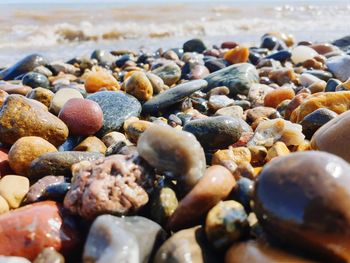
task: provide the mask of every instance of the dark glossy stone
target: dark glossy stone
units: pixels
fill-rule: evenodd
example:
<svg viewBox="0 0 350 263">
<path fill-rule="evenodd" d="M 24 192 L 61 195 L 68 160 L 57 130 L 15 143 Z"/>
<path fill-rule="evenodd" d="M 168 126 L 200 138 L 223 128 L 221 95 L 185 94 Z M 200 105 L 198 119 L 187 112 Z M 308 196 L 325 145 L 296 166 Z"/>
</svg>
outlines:
<svg viewBox="0 0 350 263">
<path fill-rule="evenodd" d="M 103 126 L 96 135 L 102 136 L 111 131 L 118 131 L 123 124 L 125 120 L 133 116 L 139 116 L 141 109 L 141 105 L 137 99 L 132 96 L 119 91 L 118 92 L 112 91 L 101 91 L 88 96 L 87 99 L 93 100 L 99 104 L 103 112 L 103 117 L 104 119 Z"/>
<path fill-rule="evenodd" d="M 73 135 L 69 136 L 63 144 L 59 146 L 58 150 L 62 152 L 63 151 L 70 151 L 81 142 L 84 138 L 83 136 L 71 136 Z"/>
<path fill-rule="evenodd" d="M 0 72 L 0 80 L 9 80 L 13 79 L 33 70 L 37 67 L 46 64 L 46 60 L 40 55 L 36 54 L 32 54 L 27 56 L 19 61 L 15 64 L 8 68 L 1 71 Z"/>
<path fill-rule="evenodd" d="M 333 77 L 332 73 L 322 70 L 307 70 L 302 73 L 307 73 L 312 75 L 322 80 L 327 81 Z"/>
<path fill-rule="evenodd" d="M 287 60 L 291 57 L 291 52 L 288 50 L 280 50 L 282 51 L 278 51 L 269 55 L 264 58 L 267 59 L 272 59 L 277 60 L 281 62 L 283 62 Z"/>
<path fill-rule="evenodd" d="M 326 85 L 325 92 L 335 92 L 337 86 L 341 84 L 342 84 L 342 82 L 336 79 L 332 78 L 328 80 Z"/>
<path fill-rule="evenodd" d="M 206 49 L 207 48 L 204 43 L 201 39 L 192 39 L 190 40 L 189 40 L 183 44 L 183 48 L 184 52 L 192 52 L 203 53 Z"/>
<path fill-rule="evenodd" d="M 350 164 L 333 154 L 322 152 L 308 151 L 295 153 L 275 159 L 265 165 L 257 180 L 254 197 L 254 209 L 259 221 L 266 233 L 278 240 L 295 247 L 301 248 L 322 258 L 327 262 L 350 262 L 350 214 L 349 210 L 350 194 Z"/>
<path fill-rule="evenodd" d="M 69 190 L 71 186 L 71 184 L 66 182 L 62 182 L 62 183 L 53 184 L 46 187 L 46 188 L 43 194 L 43 198 L 50 200 L 61 202 L 63 202 L 64 198 L 66 194 Z"/>
<path fill-rule="evenodd" d="M 111 64 L 115 61 L 115 57 L 109 52 L 104 50 L 95 50 L 91 55 L 91 59 L 96 59 L 99 65 L 104 66 L 111 66 Z"/>
<path fill-rule="evenodd" d="M 126 62 L 133 59 L 132 58 L 129 54 L 125 54 L 127 55 L 124 55 L 120 57 L 115 61 L 115 65 L 118 67 L 123 67 L 125 63 Z"/>
<path fill-rule="evenodd" d="M 163 110 L 172 105 L 182 100 L 196 91 L 203 89 L 207 86 L 207 81 L 203 80 L 193 80 L 195 81 L 190 81 L 176 86 L 161 93 L 149 100 L 144 104 L 142 108 L 143 112 L 148 113 L 155 113 L 159 111 Z"/>
<path fill-rule="evenodd" d="M 208 86 L 202 91 L 207 92 L 212 89 L 219 86 L 227 86 L 230 90 L 230 94 L 233 95 L 240 94 L 247 95 L 249 91 L 250 87 L 253 83 L 258 83 L 259 79 L 257 71 L 253 65 L 246 63 L 241 63 L 239 64 L 235 64 L 220 70 L 213 73 L 204 78 L 208 82 Z"/>
<path fill-rule="evenodd" d="M 26 74 L 25 74 L 22 80 L 22 84 L 34 88 L 40 87 L 45 88 L 49 88 L 50 84 L 49 81 L 45 75 L 38 73 L 34 72 L 30 72 Z"/>
<path fill-rule="evenodd" d="M 244 120 L 223 116 L 216 117 L 211 117 L 200 119 L 194 120 L 187 123 L 182 129 L 195 135 L 198 140 L 201 144 L 203 148 L 208 149 L 223 149 L 239 140 L 243 132 L 248 132 L 252 131 L 250 127 Z"/>
<path fill-rule="evenodd" d="M 280 45 L 280 42 L 276 37 L 267 35 L 268 36 L 263 37 L 260 47 L 262 48 L 266 48 L 270 50 L 278 49 Z"/>
<path fill-rule="evenodd" d="M 333 42 L 332 44 L 339 47 L 340 48 L 346 51 L 350 46 L 350 36 L 347 36 L 343 37 L 334 41 Z"/>
<path fill-rule="evenodd" d="M 232 196 L 233 199 L 237 201 L 243 205 L 246 211 L 246 212 L 250 212 L 251 208 L 250 207 L 250 202 L 253 192 L 254 186 L 254 182 L 248 178 L 242 177 L 237 182 L 237 188 L 233 191 Z"/>
<path fill-rule="evenodd" d="M 261 56 L 257 53 L 253 52 L 249 52 L 249 60 L 253 65 L 257 65 L 259 62 L 261 58 Z"/>
<path fill-rule="evenodd" d="M 95 160 L 102 157 L 103 155 L 99 153 L 95 152 L 65 151 L 67 152 L 56 152 L 49 154 L 45 154 L 41 156 L 33 161 L 30 167 L 30 174 L 34 177 L 41 177 L 47 175 L 62 175 L 71 176 L 71 166 L 74 164 L 84 160 L 90 161 Z"/>
<path fill-rule="evenodd" d="M 222 69 L 226 67 L 227 66 L 226 63 L 227 63 L 226 60 L 222 59 L 211 59 L 206 61 L 205 60 L 205 65 L 211 73 Z"/>
</svg>

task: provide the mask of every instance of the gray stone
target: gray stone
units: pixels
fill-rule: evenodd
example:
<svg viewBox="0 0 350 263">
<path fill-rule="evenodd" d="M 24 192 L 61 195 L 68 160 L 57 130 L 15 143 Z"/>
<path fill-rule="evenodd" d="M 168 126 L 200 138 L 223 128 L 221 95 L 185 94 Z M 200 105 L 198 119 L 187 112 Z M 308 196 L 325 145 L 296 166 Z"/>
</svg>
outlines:
<svg viewBox="0 0 350 263">
<path fill-rule="evenodd" d="M 187 41 L 183 44 L 183 48 L 184 52 L 194 52 L 201 53 L 206 50 L 206 46 L 202 40 L 200 39 L 192 39 Z"/>
<path fill-rule="evenodd" d="M 104 121 L 103 126 L 97 134 L 98 136 L 102 136 L 109 132 L 114 131 L 118 131 L 123 124 L 125 120 L 133 116 L 138 117 L 141 111 L 141 105 L 137 99 L 132 96 L 119 91 L 118 92 L 112 91 L 101 91 L 88 96 L 87 99 L 93 100 L 99 104 L 103 112 Z"/>
<path fill-rule="evenodd" d="M 166 85 L 170 86 L 176 83 L 181 77 L 181 70 L 179 66 L 175 63 L 173 62 L 169 62 L 171 63 L 167 63 L 153 70 L 152 73 L 153 73 L 158 76 L 163 80 Z"/>
<path fill-rule="evenodd" d="M 343 82 L 345 82 L 349 77 L 350 79 L 350 56 L 348 55 L 344 56 L 339 56 L 333 57 L 327 60 L 326 64 L 328 68 L 328 70 L 334 74 L 336 78 Z"/>
</svg>

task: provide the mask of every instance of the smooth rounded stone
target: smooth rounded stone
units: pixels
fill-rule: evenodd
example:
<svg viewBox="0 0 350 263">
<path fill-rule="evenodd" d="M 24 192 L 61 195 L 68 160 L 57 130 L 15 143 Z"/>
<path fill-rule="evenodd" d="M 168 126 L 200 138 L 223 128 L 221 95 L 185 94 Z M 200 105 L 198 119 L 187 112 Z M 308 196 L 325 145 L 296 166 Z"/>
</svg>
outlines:
<svg viewBox="0 0 350 263">
<path fill-rule="evenodd" d="M 208 87 L 203 89 L 203 92 L 207 92 L 212 89 L 219 86 L 227 86 L 230 90 L 230 94 L 233 95 L 240 94 L 244 95 L 248 95 L 250 87 L 254 83 L 258 83 L 259 79 L 258 74 L 256 69 L 253 65 L 246 63 L 238 63 L 240 64 L 235 64 L 225 68 L 212 73 L 203 79 L 208 82 Z"/>
<path fill-rule="evenodd" d="M 61 182 L 63 183 L 53 184 L 48 186 L 45 190 L 43 194 L 43 198 L 46 200 L 51 200 L 56 201 L 62 203 L 64 200 L 65 196 L 70 189 L 71 188 L 71 184 L 67 182 Z"/>
<path fill-rule="evenodd" d="M 222 59 L 212 59 L 205 61 L 205 67 L 210 71 L 208 72 L 212 73 L 216 71 L 220 70 L 226 67 L 226 65 L 227 61 Z"/>
<path fill-rule="evenodd" d="M 248 241 L 236 243 L 231 246 L 227 251 L 225 257 L 225 263 L 243 263 L 247 262 L 252 263 L 279 263 L 283 262 L 296 263 L 315 263 L 315 261 L 303 258 L 297 255 L 292 254 L 288 252 L 272 246 L 264 241 L 258 240 L 248 240 Z"/>
<path fill-rule="evenodd" d="M 302 63 L 307 60 L 309 59 L 313 59 L 314 57 L 318 55 L 318 53 L 313 49 L 307 46 L 300 45 L 302 46 L 297 46 L 291 50 L 291 59 L 294 64 L 297 64 Z"/>
<path fill-rule="evenodd" d="M 231 197 L 242 205 L 244 206 L 245 211 L 250 212 L 251 209 L 250 204 L 251 199 L 254 188 L 254 181 L 244 177 L 241 177 L 237 182 L 237 186 L 233 192 L 232 191 Z"/>
<path fill-rule="evenodd" d="M 326 82 L 324 81 L 319 81 L 319 82 L 311 84 L 311 85 L 306 88 L 309 90 L 310 90 L 311 94 L 322 92 L 324 92 L 326 87 Z"/>
<path fill-rule="evenodd" d="M 109 52 L 105 50 L 94 50 L 90 57 L 92 59 L 96 59 L 99 65 L 104 66 L 111 66 L 112 64 L 115 60 L 115 56 L 114 56 Z"/>
<path fill-rule="evenodd" d="M 163 110 L 172 105 L 180 101 L 189 96 L 193 93 L 206 87 L 208 82 L 204 80 L 194 80 L 181 84 L 180 84 L 161 93 L 144 103 L 142 107 L 142 111 L 146 113 L 155 113 L 159 111 Z"/>
<path fill-rule="evenodd" d="M 30 72 L 26 74 L 25 74 L 22 79 L 22 84 L 34 88 L 40 87 L 48 89 L 50 85 L 48 78 L 46 76 L 39 73 L 34 72 Z"/>
<path fill-rule="evenodd" d="M 72 183 L 71 188 L 66 195 L 64 201 L 64 205 L 72 214 L 77 214 L 86 219 L 93 219 L 98 215 L 107 213 L 121 215 L 125 215 L 136 212 L 148 202 L 149 198 L 145 189 L 153 183 L 152 173 L 146 163 L 141 159 L 134 156 L 113 155 L 108 157 L 99 159 L 95 161 L 83 161 L 72 166 Z"/>
<path fill-rule="evenodd" d="M 140 120 L 138 120 L 133 122 L 128 125 L 125 131 L 126 135 L 131 142 L 137 143 L 138 140 L 142 133 L 149 128 L 152 124 L 151 122 Z"/>
<path fill-rule="evenodd" d="M 259 166 L 264 164 L 265 162 L 265 158 L 267 154 L 267 149 L 263 146 L 258 146 L 252 145 L 254 146 L 248 146 L 249 151 L 250 149 L 251 155 L 251 162 L 253 166 Z"/>
<path fill-rule="evenodd" d="M 320 108 L 305 116 L 305 118 L 299 123 L 302 125 L 303 131 L 307 139 L 311 139 L 311 138 L 316 131 L 325 124 L 334 118 L 338 116 L 338 114 L 332 111 L 325 108 Z"/>
<path fill-rule="evenodd" d="M 0 141 L 4 143 L 11 144 L 20 138 L 26 136 L 38 136 L 45 139 L 54 145 L 57 146 L 63 143 L 68 136 L 68 128 L 60 119 L 48 112 L 43 104 L 18 95 L 9 95 L 0 111 Z"/>
<path fill-rule="evenodd" d="M 153 70 L 152 73 L 156 75 L 162 79 L 166 85 L 171 86 L 179 81 L 181 77 L 181 70 L 179 66 L 175 63 L 173 62 L 169 62 Z"/>
<path fill-rule="evenodd" d="M 21 257 L 7 256 L 0 256 L 0 263 L 30 263 L 30 261 L 25 258 Z"/>
<path fill-rule="evenodd" d="M 27 136 L 19 139 L 12 146 L 8 154 L 9 162 L 10 167 L 16 174 L 26 176 L 30 176 L 29 169 L 32 161 L 46 153 L 53 152 L 57 152 L 56 147 L 44 139 L 40 137 L 34 136 Z"/>
<path fill-rule="evenodd" d="M 6 91 L 0 90 L 0 107 L 3 107 L 1 106 L 5 103 L 4 102 L 8 96 L 9 95 Z"/>
<path fill-rule="evenodd" d="M 275 142 L 267 152 L 266 159 L 267 162 L 270 162 L 272 159 L 290 154 L 290 151 L 284 142 L 278 141 L 276 142 Z"/>
<path fill-rule="evenodd" d="M 221 201 L 208 212 L 205 223 L 205 230 L 206 236 L 208 240 L 213 247 L 218 250 L 222 250 L 226 248 L 230 245 L 244 236 L 248 230 L 249 226 L 247 219 L 247 215 L 245 211 L 243 206 L 239 203 L 230 199 L 229 201 Z"/>
<path fill-rule="evenodd" d="M 256 83 L 257 84 L 252 84 L 249 90 L 248 96 L 248 100 L 251 102 L 251 106 L 254 108 L 260 106 L 264 106 L 264 99 L 266 95 L 274 90 L 274 89 L 267 85 L 262 84 L 258 84 Z"/>
<path fill-rule="evenodd" d="M 264 106 L 269 107 L 276 108 L 279 104 L 285 100 L 290 100 L 294 98 L 295 97 L 295 93 L 293 89 L 289 87 L 282 87 L 269 92 L 264 98 Z"/>
<path fill-rule="evenodd" d="M 275 52 L 265 57 L 267 59 L 271 59 L 276 60 L 282 62 L 283 62 L 291 58 L 292 54 L 289 50 L 281 50 L 276 52 Z"/>
<path fill-rule="evenodd" d="M 103 142 L 98 138 L 95 136 L 89 136 L 76 146 L 73 150 L 74 151 L 80 151 L 93 152 L 97 152 L 103 154 L 106 152 L 107 148 Z"/>
<path fill-rule="evenodd" d="M 10 209 L 9 205 L 5 198 L 0 195 L 0 215 L 8 212 Z"/>
<path fill-rule="evenodd" d="M 48 175 L 56 175 L 56 176 L 60 175 L 71 176 L 71 166 L 76 163 L 83 161 L 94 161 L 104 156 L 101 153 L 93 152 L 67 151 L 62 152 L 57 152 L 47 153 L 42 155 L 38 158 L 32 161 L 29 169 L 30 177 L 33 178 L 39 178 Z"/>
<path fill-rule="evenodd" d="M 26 96 L 27 98 L 39 101 L 40 102 L 49 108 L 52 100 L 54 96 L 54 93 L 51 91 L 47 89 L 40 87 L 39 87 L 30 91 Z"/>
<path fill-rule="evenodd" d="M 308 70 L 304 71 L 304 73 L 310 74 L 322 80 L 327 81 L 333 77 L 332 73 L 331 73 L 327 71 L 322 70 L 318 70 L 312 69 L 314 70 Z"/>
<path fill-rule="evenodd" d="M 302 132 L 302 126 L 280 118 L 270 120 L 261 121 L 255 131 L 253 138 L 248 142 L 248 146 L 262 146 L 269 147 L 273 145 L 276 141 L 280 141 L 284 142 L 287 146 L 292 145 L 299 145 L 303 141 L 305 137 Z"/>
<path fill-rule="evenodd" d="M 4 148 L 0 148 L 0 178 L 4 176 L 5 175 L 9 174 L 13 174 L 13 173 L 9 165 L 8 154 L 8 150 Z"/>
<path fill-rule="evenodd" d="M 183 45 L 183 51 L 186 52 L 192 52 L 203 53 L 207 48 L 203 41 L 200 39 L 193 39 L 186 41 Z"/>
<path fill-rule="evenodd" d="M 165 90 L 167 86 L 165 85 L 163 80 L 158 76 L 150 72 L 146 72 L 146 75 L 152 86 L 153 91 L 153 95 L 159 94 Z"/>
<path fill-rule="evenodd" d="M 343 82 L 350 78 L 350 56 L 348 55 L 344 55 L 346 56 L 338 56 L 328 59 L 326 63 L 328 70 L 334 74 L 336 78 Z"/>
<path fill-rule="evenodd" d="M 32 205 L 28 205 L 0 216 L 0 222 L 1 226 L 0 231 L 0 254 L 7 256 L 19 256 L 24 257 L 30 260 L 34 260 L 41 251 L 47 247 L 52 247 L 64 254 L 68 254 L 73 252 L 77 245 L 79 240 L 79 236 L 73 219 L 69 216 L 60 204 L 50 201 L 36 203 Z"/>
<path fill-rule="evenodd" d="M 29 190 L 25 198 L 24 203 L 27 204 L 42 201 L 46 188 L 51 185 L 58 184 L 65 182 L 65 180 L 64 176 L 56 176 L 50 175 L 42 178 L 37 181 L 37 182 L 30 186 Z"/>
<path fill-rule="evenodd" d="M 310 93 L 301 93 L 299 94 L 298 94 L 289 102 L 284 111 L 284 118 L 288 120 L 289 120 L 292 113 L 301 103 L 311 96 Z"/>
<path fill-rule="evenodd" d="M 201 119 L 193 120 L 187 123 L 183 128 L 183 130 L 194 134 L 197 139 L 200 143 L 204 149 L 222 149 L 238 141 L 242 134 L 246 132 L 251 132 L 252 130 L 248 124 L 242 119 L 240 119 L 222 116 L 218 116 L 216 117 L 210 117 Z"/>
<path fill-rule="evenodd" d="M 204 229 L 199 226 L 183 230 L 177 232 L 164 242 L 157 252 L 155 256 L 154 263 L 166 263 L 170 262 L 177 263 L 214 263 L 219 261 L 218 256 L 213 253 L 210 248 L 205 236 Z"/>
<path fill-rule="evenodd" d="M 58 116 L 68 127 L 70 134 L 87 136 L 94 134 L 102 128 L 103 124 L 103 113 L 101 108 L 97 102 L 90 100 L 79 98 L 72 98 L 67 101 L 64 105 L 60 111 Z"/>
<path fill-rule="evenodd" d="M 78 75 L 80 73 L 80 69 L 70 64 L 58 61 L 53 61 L 55 62 L 51 62 L 46 66 L 54 73 L 52 74 L 57 75 L 61 73 L 74 75 Z"/>
<path fill-rule="evenodd" d="M 101 215 L 94 221 L 90 230 L 84 249 L 83 258 L 83 262 L 117 263 L 121 262 L 130 263 L 148 263 L 153 249 L 160 240 L 164 232 L 163 231 L 160 225 L 144 217 L 136 216 L 124 217 L 122 218 L 109 215 Z"/>
<path fill-rule="evenodd" d="M 215 116 L 224 116 L 239 119 L 239 118 L 243 118 L 243 111 L 242 107 L 238 106 L 228 106 L 230 107 L 226 107 L 218 109 L 215 113 Z"/>
<path fill-rule="evenodd" d="M 8 82 L 4 82 L 0 81 L 0 90 L 4 91 L 9 94 L 19 94 L 25 96 L 32 90 L 32 88 L 28 86 L 26 86 L 19 84 L 13 84 Z"/>
<path fill-rule="evenodd" d="M 214 95 L 227 95 L 231 92 L 230 91 L 227 87 L 223 86 L 218 87 L 214 88 L 208 92 L 206 97 L 209 98 Z"/>
<path fill-rule="evenodd" d="M 46 67 L 42 65 L 40 66 L 39 66 L 35 68 L 34 68 L 33 72 L 39 73 L 47 77 L 51 77 L 53 75 L 51 71 Z"/>
<path fill-rule="evenodd" d="M 249 49 L 246 47 L 242 46 L 238 46 L 234 48 L 227 51 L 224 55 L 224 59 L 230 63 L 231 64 L 244 63 L 248 61 L 249 55 Z"/>
<path fill-rule="evenodd" d="M 348 35 L 343 37 L 342 37 L 338 39 L 334 40 L 332 44 L 344 50 L 347 50 L 350 45 L 350 36 Z"/>
<path fill-rule="evenodd" d="M 125 91 L 130 94 L 136 97 L 138 100 L 145 101 L 149 100 L 152 97 L 153 93 L 153 88 L 151 83 L 145 73 L 140 71 L 140 72 L 136 71 L 126 80 L 124 84 L 125 86 Z"/>
<path fill-rule="evenodd" d="M 107 70 L 103 69 L 98 69 L 100 70 L 90 72 L 88 73 L 87 74 L 85 81 L 85 90 L 89 93 L 94 93 L 99 91 L 102 89 L 106 89 L 111 91 L 115 91 L 120 90 L 120 86 L 118 82 Z"/>
<path fill-rule="evenodd" d="M 314 94 L 309 97 L 300 104 L 292 113 L 289 120 L 296 123 L 300 123 L 305 117 L 307 115 L 316 110 L 320 108 L 326 108 L 340 114 L 350 109 L 350 91 L 339 91 L 337 92 L 322 92 Z"/>
<path fill-rule="evenodd" d="M 169 187 L 165 186 L 156 190 L 151 205 L 151 219 L 158 223 L 162 225 L 165 225 L 168 221 L 171 216 L 174 212 L 178 205 L 178 200 L 176 196 L 176 193 Z"/>
<path fill-rule="evenodd" d="M 205 171 L 206 165 L 205 155 L 202 147 L 195 137 L 190 133 L 175 129 L 168 126 L 152 125 L 139 138 L 137 146 L 137 150 L 141 157 L 145 159 L 150 165 L 161 171 L 171 172 L 179 181 L 184 184 L 185 191 L 190 189 L 197 184 L 198 180 L 201 178 Z"/>
<path fill-rule="evenodd" d="M 13 79 L 33 70 L 37 67 L 46 64 L 46 60 L 40 55 L 36 54 L 32 54 L 25 57 L 10 67 L 1 71 L 0 72 L 0 80 L 9 80 Z"/>
<path fill-rule="evenodd" d="M 223 150 L 219 150 L 215 152 L 212 156 L 211 161 L 211 165 L 219 165 L 223 166 L 229 170 L 234 175 L 237 169 L 237 165 L 235 161 L 235 157 L 232 150 L 230 149 L 225 149 Z"/>
<path fill-rule="evenodd" d="M 236 185 L 236 182 L 229 170 L 222 166 L 218 165 L 215 165 L 208 168 L 203 176 L 188 194 L 180 201 L 178 206 L 170 218 L 167 227 L 171 230 L 177 230 L 186 228 L 198 224 L 200 219 L 214 206 L 220 201 L 225 199 Z"/>
<path fill-rule="evenodd" d="M 74 98 L 83 99 L 83 97 L 80 92 L 79 92 L 75 89 L 67 88 L 63 88 L 56 92 L 55 95 L 54 95 L 50 105 L 50 111 L 56 115 L 58 115 L 60 111 L 63 107 L 65 103 Z"/>
<path fill-rule="evenodd" d="M 76 136 L 72 135 L 68 137 L 65 142 L 58 147 L 58 150 L 62 152 L 63 151 L 70 151 L 84 139 L 84 137 L 82 136 Z"/>
<path fill-rule="evenodd" d="M 192 68 L 190 73 L 189 75 L 189 79 L 191 80 L 202 79 L 211 73 L 209 71 L 204 65 L 197 64 Z"/>
<path fill-rule="evenodd" d="M 273 82 L 281 86 L 285 84 L 293 82 L 294 84 L 297 80 L 297 76 L 292 68 L 283 68 L 281 69 L 271 70 L 268 74 L 269 79 Z"/>
<path fill-rule="evenodd" d="M 311 148 L 317 150 L 324 151 L 332 153 L 341 157 L 350 163 L 350 156 L 349 145 L 350 141 L 348 129 L 350 122 L 350 111 L 347 111 L 342 114 L 334 118 L 325 124 L 320 128 L 316 132 L 313 136 L 311 142 Z"/>
<path fill-rule="evenodd" d="M 281 40 L 280 40 L 274 36 L 270 35 L 264 35 L 261 41 L 260 47 L 263 48 L 270 49 L 268 50 L 273 50 L 278 49 L 281 43 Z"/>
<path fill-rule="evenodd" d="M 116 144 L 116 143 L 123 142 L 127 143 L 127 140 L 124 134 L 119 132 L 110 132 L 103 136 L 101 140 L 107 147 L 109 147 Z"/>
<path fill-rule="evenodd" d="M 325 152 L 308 151 L 293 153 L 287 156 L 275 159 L 264 167 L 259 176 L 255 187 L 254 202 L 254 209 L 260 223 L 267 234 L 292 246 L 304 249 L 310 254 L 314 254 L 329 262 L 346 262 L 350 260 L 349 245 L 349 212 L 348 208 L 350 188 L 349 163 L 334 155 Z"/>
<path fill-rule="evenodd" d="M 233 99 L 229 98 L 225 95 L 211 95 L 208 101 L 208 106 L 211 110 L 215 111 L 222 108 L 230 106 L 235 104 L 235 102 Z"/>
<path fill-rule="evenodd" d="M 9 208 L 13 209 L 18 208 L 29 190 L 29 182 L 28 178 L 22 176 L 12 175 L 8 175 L 0 179 L 0 194 L 7 202 L 9 206 Z"/>
<path fill-rule="evenodd" d="M 302 73 L 299 79 L 302 86 L 307 87 L 315 83 L 317 83 L 321 81 L 323 82 L 325 81 L 323 81 L 317 77 L 311 74 L 307 73 Z"/>
<path fill-rule="evenodd" d="M 65 260 L 63 256 L 52 247 L 48 247 L 48 248 L 43 249 L 43 251 L 37 256 L 33 262 L 34 263 L 65 263 Z"/>
<path fill-rule="evenodd" d="M 112 131 L 118 131 L 123 124 L 125 120 L 133 116 L 139 116 L 141 109 L 141 105 L 137 99 L 132 96 L 119 91 L 118 92 L 110 91 L 102 91 L 88 96 L 87 99 L 97 102 L 100 106 L 102 110 L 104 119 L 102 127 L 97 134 L 97 136 L 102 136 Z"/>
</svg>

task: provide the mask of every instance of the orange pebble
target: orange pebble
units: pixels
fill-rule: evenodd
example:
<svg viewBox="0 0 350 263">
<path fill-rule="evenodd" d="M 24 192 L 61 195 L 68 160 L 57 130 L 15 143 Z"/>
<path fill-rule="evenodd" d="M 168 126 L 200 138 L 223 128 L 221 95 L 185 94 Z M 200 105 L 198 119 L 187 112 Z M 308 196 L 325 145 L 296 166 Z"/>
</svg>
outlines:
<svg viewBox="0 0 350 263">
<path fill-rule="evenodd" d="M 103 88 L 109 90 L 113 91 L 120 90 L 120 86 L 117 80 L 108 72 L 104 70 L 100 70 L 98 71 L 89 73 L 85 81 L 85 88 L 87 92 L 92 93 L 96 92 Z"/>
<path fill-rule="evenodd" d="M 226 60 L 231 64 L 243 63 L 248 61 L 249 55 L 249 49 L 246 47 L 238 46 L 232 49 L 231 49 L 225 53 L 224 58 Z"/>
<path fill-rule="evenodd" d="M 295 93 L 293 89 L 291 88 L 280 88 L 272 91 L 267 94 L 264 99 L 264 106 L 276 108 L 281 102 L 288 99 L 292 99 L 295 97 Z"/>
</svg>

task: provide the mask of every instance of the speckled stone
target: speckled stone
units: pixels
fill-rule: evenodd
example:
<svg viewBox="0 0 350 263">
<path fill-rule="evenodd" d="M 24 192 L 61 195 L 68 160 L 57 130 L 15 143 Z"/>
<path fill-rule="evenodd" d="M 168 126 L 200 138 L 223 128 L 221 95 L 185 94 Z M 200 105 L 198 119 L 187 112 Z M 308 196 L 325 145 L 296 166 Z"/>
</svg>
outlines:
<svg viewBox="0 0 350 263">
<path fill-rule="evenodd" d="M 141 109 L 141 105 L 137 99 L 130 95 L 124 94 L 123 92 L 105 91 L 101 91 L 88 96 L 87 99 L 97 102 L 100 106 L 103 112 L 104 121 L 101 129 L 99 130 L 98 135 L 104 135 L 109 132 L 113 131 L 117 131 L 123 124 L 125 120 L 133 116 L 139 116 Z"/>
<path fill-rule="evenodd" d="M 46 106 L 49 107 L 51 103 L 54 93 L 51 91 L 47 89 L 40 87 L 38 87 L 29 92 L 26 96 L 27 98 L 36 100 L 42 103 Z"/>
<path fill-rule="evenodd" d="M 168 107 L 180 101 L 193 93 L 206 87 L 208 82 L 204 80 L 193 80 L 195 81 L 190 81 L 176 86 L 161 93 L 151 99 L 144 104 L 142 108 L 143 112 L 148 113 L 154 113 L 163 110 Z"/>
</svg>

